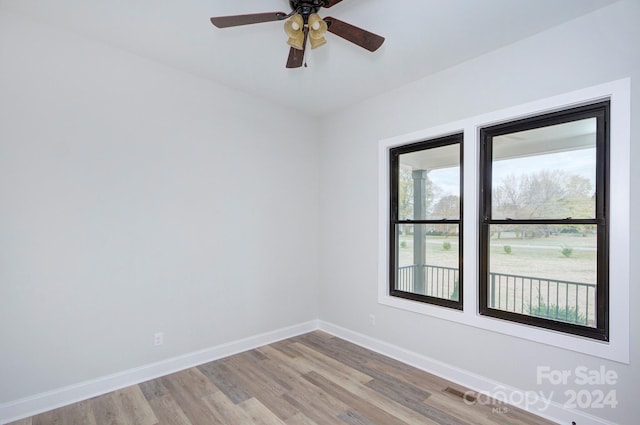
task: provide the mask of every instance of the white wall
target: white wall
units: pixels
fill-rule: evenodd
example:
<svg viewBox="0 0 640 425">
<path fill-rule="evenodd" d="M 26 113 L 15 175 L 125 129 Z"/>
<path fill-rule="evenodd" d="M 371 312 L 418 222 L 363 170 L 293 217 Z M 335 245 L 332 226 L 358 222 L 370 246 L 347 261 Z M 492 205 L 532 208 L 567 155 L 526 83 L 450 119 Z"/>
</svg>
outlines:
<svg viewBox="0 0 640 425">
<path fill-rule="evenodd" d="M 292 136 L 307 133 L 318 124 L 273 105 L 128 54 L 3 12 L 0 16 L 0 308 L 0 404 L 317 318 L 319 169 L 317 142 Z M 164 346 L 152 347 L 152 334 L 164 331 Z"/>
<path fill-rule="evenodd" d="M 585 412 L 620 424 L 636 423 L 640 407 L 635 398 L 640 377 L 640 340 L 639 336 L 640 310 L 632 306 L 640 297 L 640 265 L 632 260 L 640 257 L 640 246 L 632 243 L 631 295 L 631 364 L 624 365 L 471 327 L 379 305 L 377 301 L 377 210 L 377 165 L 378 141 L 388 138 L 626 77 L 632 77 L 632 130 L 631 164 L 640 162 L 640 120 L 636 112 L 640 102 L 640 51 L 637 46 L 640 35 L 640 1 L 630 0 L 619 2 L 609 7 L 435 75 L 337 112 L 323 119 L 321 154 L 321 261 L 320 316 L 322 320 L 423 355 L 435 360 L 522 390 L 556 391 L 554 400 L 561 404 L 567 400 L 562 392 L 573 387 L 538 386 L 536 382 L 536 366 L 548 366 L 554 369 L 572 370 L 580 364 L 595 370 L 602 365 L 618 373 L 617 397 L 619 404 L 616 409 L 593 409 Z M 632 166 L 631 193 L 638 193 L 640 182 L 639 167 Z M 631 218 L 640 217 L 640 199 L 631 197 Z M 631 225 L 631 241 L 640 238 L 640 220 L 634 219 Z M 376 326 L 369 326 L 369 313 L 376 315 Z"/>
<path fill-rule="evenodd" d="M 579 364 L 594 368 L 604 365 L 619 372 L 618 409 L 590 412 L 618 423 L 633 423 L 640 412 L 634 397 L 640 379 L 638 326 L 640 313 L 632 308 L 631 365 L 624 365 L 378 305 L 377 300 L 377 149 L 379 140 L 624 77 L 632 77 L 634 111 L 640 102 L 639 1 L 625 0 L 580 19 L 321 119 L 322 143 L 288 136 L 318 125 L 278 107 L 105 46 L 5 13 L 0 15 L 0 343 L 0 404 L 312 319 L 320 319 L 521 389 L 535 389 L 535 369 L 539 364 L 567 370 Z M 632 129 L 632 162 L 638 162 L 640 123 L 635 117 Z M 631 300 L 639 298 L 640 263 L 631 267 Z M 151 339 L 155 331 L 165 332 L 165 345 L 153 348 Z M 639 191 L 640 168 L 632 168 L 632 193 Z M 640 213 L 640 199 L 632 199 L 632 218 Z M 640 220 L 631 223 L 632 236 L 640 237 Z M 368 326 L 368 313 L 376 314 L 376 326 Z M 640 258 L 640 248 L 632 246 L 631 259 Z"/>
</svg>

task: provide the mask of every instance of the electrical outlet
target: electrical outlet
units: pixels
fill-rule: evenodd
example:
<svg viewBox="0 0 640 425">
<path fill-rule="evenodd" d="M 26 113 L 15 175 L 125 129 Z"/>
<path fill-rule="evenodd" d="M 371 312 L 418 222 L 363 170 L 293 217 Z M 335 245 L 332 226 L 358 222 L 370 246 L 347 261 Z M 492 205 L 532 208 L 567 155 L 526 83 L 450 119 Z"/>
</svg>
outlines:
<svg viewBox="0 0 640 425">
<path fill-rule="evenodd" d="M 153 341 L 153 345 L 155 346 L 159 346 L 163 344 L 163 336 L 164 336 L 162 332 L 158 332 L 154 334 Z"/>
<path fill-rule="evenodd" d="M 369 322 L 370 326 L 375 326 L 376 322 L 376 318 L 374 314 L 370 314 L 369 317 Z"/>
</svg>

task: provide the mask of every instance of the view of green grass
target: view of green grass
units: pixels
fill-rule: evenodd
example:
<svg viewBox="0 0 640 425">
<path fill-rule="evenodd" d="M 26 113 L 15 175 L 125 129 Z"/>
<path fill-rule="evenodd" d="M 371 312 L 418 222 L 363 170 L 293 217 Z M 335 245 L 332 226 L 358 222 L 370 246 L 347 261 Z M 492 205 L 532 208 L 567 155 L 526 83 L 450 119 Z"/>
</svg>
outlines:
<svg viewBox="0 0 640 425">
<path fill-rule="evenodd" d="M 500 239 L 495 238 L 491 239 L 490 260 L 491 271 L 497 273 L 521 275 L 585 283 L 595 283 L 596 263 L 595 236 L 561 235 L 539 238 L 516 238 L 514 234 L 503 234 Z M 427 236 L 425 264 L 447 267 L 458 267 L 458 241 L 455 237 L 433 236 Z M 399 266 L 405 266 L 415 264 L 413 257 L 413 235 L 407 234 L 399 236 L 401 246 L 399 250 Z M 562 254 L 562 249 L 567 246 L 573 248 L 571 256 L 567 257 Z M 451 250 L 445 250 L 442 244 L 446 241 L 451 244 Z M 503 248 L 506 244 L 511 247 L 511 254 L 506 254 Z"/>
<path fill-rule="evenodd" d="M 496 308 L 545 317 L 550 314 L 564 311 L 565 305 L 572 314 L 567 315 L 567 321 L 578 320 L 585 320 L 585 313 L 588 309 L 588 325 L 594 325 L 594 313 L 595 293 L 593 289 L 588 295 L 585 287 L 581 286 L 579 291 L 574 294 L 575 285 L 570 286 L 570 292 L 564 284 L 559 285 L 554 281 L 562 281 L 595 284 L 596 280 L 596 235 L 568 234 L 559 234 L 546 237 L 528 238 L 519 238 L 512 232 L 502 232 L 500 239 L 493 237 L 490 243 L 490 269 L 492 273 L 533 277 L 553 282 L 533 285 L 529 279 L 527 284 L 500 286 Z M 428 235 L 426 239 L 425 263 L 433 266 L 458 268 L 458 241 L 457 237 L 433 236 Z M 399 263 L 401 267 L 415 264 L 413 248 L 414 240 L 412 234 L 399 235 Z M 565 247 L 571 247 L 569 256 L 562 251 Z M 505 250 L 504 246 L 509 246 L 511 250 Z M 449 243 L 451 248 L 446 249 Z"/>
</svg>

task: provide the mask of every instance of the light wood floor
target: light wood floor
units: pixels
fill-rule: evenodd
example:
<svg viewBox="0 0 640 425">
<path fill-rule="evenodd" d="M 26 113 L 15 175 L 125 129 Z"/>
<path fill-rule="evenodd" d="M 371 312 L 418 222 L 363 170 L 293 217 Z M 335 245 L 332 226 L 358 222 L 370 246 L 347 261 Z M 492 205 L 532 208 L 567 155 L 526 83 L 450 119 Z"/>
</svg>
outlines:
<svg viewBox="0 0 640 425">
<path fill-rule="evenodd" d="M 461 397 L 466 389 L 447 381 L 322 332 L 317 331 L 206 364 L 16 422 L 11 425 L 213 425 L 257 424 L 268 425 L 361 425 L 440 424 L 463 425 L 527 424 L 545 425 L 552 423 L 509 406 L 486 403 L 467 404 Z"/>
</svg>

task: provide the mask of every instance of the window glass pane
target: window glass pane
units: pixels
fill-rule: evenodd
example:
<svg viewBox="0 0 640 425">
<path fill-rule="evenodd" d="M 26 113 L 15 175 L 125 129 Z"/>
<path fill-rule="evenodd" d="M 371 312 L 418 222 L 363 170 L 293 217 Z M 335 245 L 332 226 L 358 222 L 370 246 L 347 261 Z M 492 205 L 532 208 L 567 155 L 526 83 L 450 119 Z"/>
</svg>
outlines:
<svg viewBox="0 0 640 425">
<path fill-rule="evenodd" d="M 458 143 L 441 147 L 431 148 L 399 155 L 398 198 L 398 216 L 400 220 L 420 220 L 459 219 L 460 203 L 460 146 Z"/>
<path fill-rule="evenodd" d="M 492 141 L 493 156 L 492 171 L 492 219 L 537 219 L 544 218 L 563 219 L 568 217 L 575 218 L 595 218 L 596 135 L 596 117 L 544 127 L 494 137 Z"/>
<path fill-rule="evenodd" d="M 459 240 L 458 236 L 459 228 L 458 224 L 396 224 L 396 270 L 395 289 L 406 292 L 451 300 L 459 301 L 458 289 L 459 279 Z"/>
<path fill-rule="evenodd" d="M 490 225 L 489 230 L 489 272 L 487 290 L 488 307 L 511 312 L 592 327 L 596 327 L 597 240 L 596 225 Z"/>
</svg>

